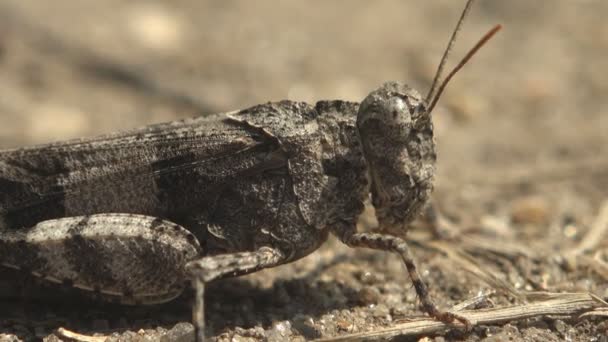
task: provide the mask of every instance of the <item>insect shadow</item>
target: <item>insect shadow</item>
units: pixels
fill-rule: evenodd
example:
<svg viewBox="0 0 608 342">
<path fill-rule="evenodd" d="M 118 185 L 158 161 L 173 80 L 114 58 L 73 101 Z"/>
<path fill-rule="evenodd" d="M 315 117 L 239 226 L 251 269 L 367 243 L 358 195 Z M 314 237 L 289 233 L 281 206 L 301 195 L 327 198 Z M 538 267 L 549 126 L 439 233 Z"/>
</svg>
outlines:
<svg viewBox="0 0 608 342">
<path fill-rule="evenodd" d="M 82 333 L 104 333 L 131 331 L 161 327 L 171 329 L 175 324 L 190 321 L 190 308 L 193 291 L 188 289 L 177 299 L 167 303 L 149 306 L 127 306 L 100 301 L 84 292 L 42 281 L 29 275 L 9 269 L 2 271 L 2 279 L 13 279 L 9 287 L 0 282 L 0 298 L 3 308 L 0 313 L 0 333 L 13 334 L 25 340 L 37 334 L 49 334 L 61 326 Z M 274 281 L 270 287 L 264 287 L 246 278 L 230 278 L 219 280 L 208 285 L 207 298 L 209 304 L 206 308 L 210 318 L 209 325 L 217 334 L 238 327 L 246 329 L 258 326 L 268 329 L 277 321 L 291 320 L 294 329 L 307 339 L 321 338 L 321 334 L 302 320 L 293 319 L 298 316 L 316 319 L 335 310 L 350 309 L 361 304 L 357 289 L 335 281 L 319 281 L 318 277 L 334 265 L 343 263 L 348 254 L 338 254 L 326 263 L 321 264 L 300 277 Z"/>
</svg>

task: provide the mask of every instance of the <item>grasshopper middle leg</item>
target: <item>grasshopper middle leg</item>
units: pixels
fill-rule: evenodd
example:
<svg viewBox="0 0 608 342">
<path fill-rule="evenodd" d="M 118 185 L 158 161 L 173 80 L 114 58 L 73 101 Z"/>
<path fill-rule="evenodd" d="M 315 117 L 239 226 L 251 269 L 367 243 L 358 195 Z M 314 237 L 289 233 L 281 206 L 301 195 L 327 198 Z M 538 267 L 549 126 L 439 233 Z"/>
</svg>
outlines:
<svg viewBox="0 0 608 342">
<path fill-rule="evenodd" d="M 191 277 L 193 286 L 195 290 L 195 303 L 193 307 L 193 321 L 195 328 L 195 333 L 196 341 L 201 342 L 205 340 L 204 297 L 204 284 L 222 277 L 247 273 L 281 264 L 285 259 L 285 255 L 277 249 L 267 247 L 263 247 L 255 251 L 235 253 L 204 257 L 198 260 L 192 261 L 185 266 Z"/>
</svg>

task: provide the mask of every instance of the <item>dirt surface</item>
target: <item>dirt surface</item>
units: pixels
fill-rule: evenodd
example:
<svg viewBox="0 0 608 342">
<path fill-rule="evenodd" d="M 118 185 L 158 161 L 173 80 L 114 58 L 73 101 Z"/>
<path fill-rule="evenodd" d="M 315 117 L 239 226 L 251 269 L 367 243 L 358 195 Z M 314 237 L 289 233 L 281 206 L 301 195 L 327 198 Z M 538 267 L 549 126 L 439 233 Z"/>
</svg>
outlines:
<svg viewBox="0 0 608 342">
<path fill-rule="evenodd" d="M 153 1 L 39 1 L 5 0 L 0 3 L 0 149 L 105 133 L 199 114 L 226 111 L 284 98 L 314 102 L 323 99 L 362 100 L 368 92 L 388 80 L 404 81 L 425 93 L 464 1 L 206 1 L 157 2 Z M 478 306 L 489 308 L 523 305 L 529 291 L 591 292 L 602 298 L 608 298 L 608 235 L 601 233 L 585 241 L 594 224 L 603 226 L 597 214 L 608 197 L 608 20 L 608 2 L 597 0 L 481 1 L 475 5 L 452 56 L 452 66 L 492 24 L 502 23 L 505 27 L 454 80 L 434 112 L 439 159 L 434 201 L 459 233 L 452 239 L 434 240 L 425 228 L 411 231 L 418 263 L 436 301 L 445 309 L 481 294 L 485 297 Z M 409 317 L 421 315 L 407 275 L 396 255 L 350 249 L 332 240 L 317 252 L 301 261 L 241 278 L 221 281 L 208 288 L 206 313 L 211 331 L 220 340 L 306 340 L 386 329 Z M 189 298 L 154 307 L 124 308 L 82 303 L 71 298 L 62 304 L 42 304 L 1 299 L 0 339 L 46 337 L 49 342 L 59 340 L 52 332 L 60 326 L 80 333 L 113 335 L 114 340 L 188 340 L 190 319 Z M 487 341 L 606 341 L 608 321 L 600 315 L 583 318 L 563 317 L 535 317 L 492 326 L 480 323 L 469 335 L 454 329 L 426 337 L 422 334 L 400 339 Z M 465 255 L 478 266 L 482 276 L 470 272 L 475 267 L 454 255 Z M 364 216 L 362 229 L 374 224 Z"/>
</svg>

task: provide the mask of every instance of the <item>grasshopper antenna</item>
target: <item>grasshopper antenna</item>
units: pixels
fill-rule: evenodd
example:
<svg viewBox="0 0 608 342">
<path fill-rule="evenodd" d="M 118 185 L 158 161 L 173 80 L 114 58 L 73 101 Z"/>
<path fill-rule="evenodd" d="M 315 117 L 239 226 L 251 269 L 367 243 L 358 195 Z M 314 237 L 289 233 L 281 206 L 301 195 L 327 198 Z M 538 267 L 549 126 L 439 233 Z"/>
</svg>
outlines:
<svg viewBox="0 0 608 342">
<path fill-rule="evenodd" d="M 459 19 L 446 48 L 439 64 L 436 72 L 430 89 L 425 99 L 428 104 L 431 101 L 439 80 L 444 68 L 455 41 L 465 19 L 469 12 L 474 0 L 468 0 Z"/>
<path fill-rule="evenodd" d="M 427 112 L 430 114 L 435 106 L 445 88 L 453 76 L 469 61 L 478 50 L 502 28 L 502 27 L 499 23 L 486 33 L 478 42 L 465 56 L 459 63 L 448 75 L 441 84 L 433 98 L 431 102 Z M 429 93 L 428 99 L 431 94 Z"/>
<path fill-rule="evenodd" d="M 425 99 L 426 103 L 431 103 L 428 111 L 429 115 L 431 113 L 446 85 L 456 72 L 460 70 L 477 51 L 482 46 L 501 28 L 500 24 L 496 26 L 486 34 L 454 69 L 442 83 L 437 92 L 435 91 L 449 55 L 464 21 L 469 12 L 474 0 L 468 0 L 450 39 L 447 47 L 445 50 L 437 69 L 430 89 Z"/>
</svg>

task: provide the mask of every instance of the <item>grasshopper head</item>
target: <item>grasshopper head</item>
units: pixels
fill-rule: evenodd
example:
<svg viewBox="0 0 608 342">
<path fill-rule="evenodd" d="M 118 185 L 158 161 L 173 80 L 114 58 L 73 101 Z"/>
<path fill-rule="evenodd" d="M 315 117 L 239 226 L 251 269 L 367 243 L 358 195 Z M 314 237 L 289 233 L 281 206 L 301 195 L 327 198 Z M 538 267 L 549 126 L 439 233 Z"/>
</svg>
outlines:
<svg viewBox="0 0 608 342">
<path fill-rule="evenodd" d="M 436 158 L 431 117 L 427 110 L 427 105 L 418 92 L 406 85 L 390 82 L 371 93 L 360 105 L 357 120 L 357 126 L 371 180 L 372 200 L 380 226 L 385 229 L 401 228 L 412 220 L 427 200 L 432 190 Z"/>
<path fill-rule="evenodd" d="M 413 219 L 427 200 L 432 190 L 436 159 L 431 112 L 449 81 L 494 34 L 500 30 L 501 26 L 497 25 L 485 34 L 440 84 L 439 80 L 449 52 L 461 25 L 472 3 L 469 1 L 459 21 L 440 63 L 432 85 L 424 101 L 417 91 L 405 85 L 392 82 L 387 83 L 370 94 L 360 105 L 357 120 L 357 128 L 370 175 L 372 199 L 381 228 L 389 231 L 402 228 Z"/>
</svg>

